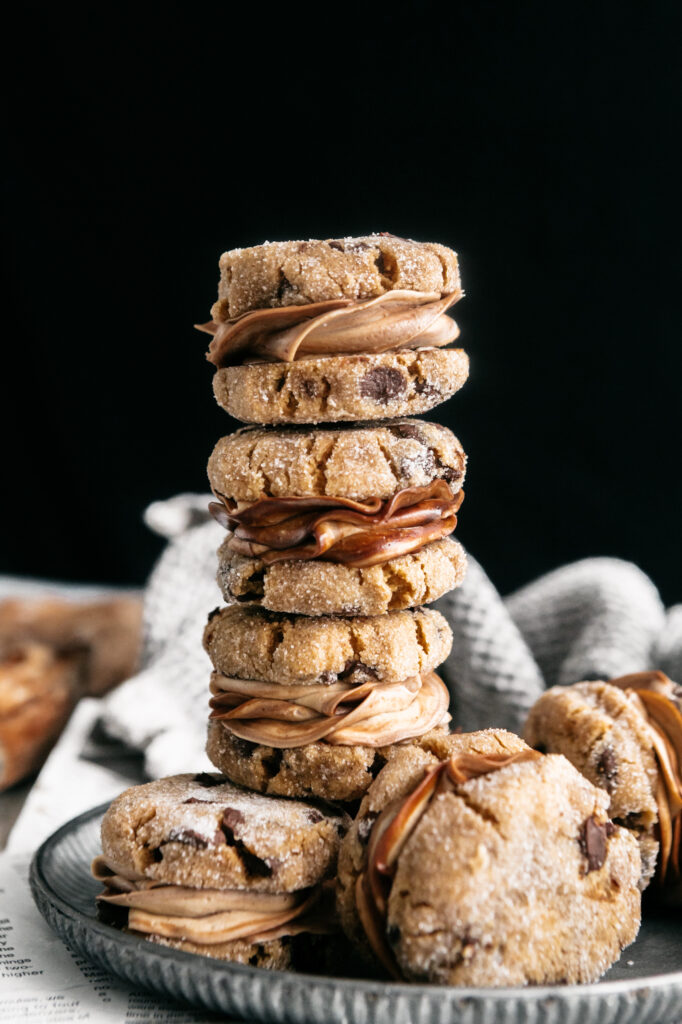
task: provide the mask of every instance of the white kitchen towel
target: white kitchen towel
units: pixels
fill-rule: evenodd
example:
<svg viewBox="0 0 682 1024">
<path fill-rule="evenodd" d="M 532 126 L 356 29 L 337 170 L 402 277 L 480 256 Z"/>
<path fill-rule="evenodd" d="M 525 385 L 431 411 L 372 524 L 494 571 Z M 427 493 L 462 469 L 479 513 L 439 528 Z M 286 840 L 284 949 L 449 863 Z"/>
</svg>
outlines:
<svg viewBox="0 0 682 1024">
<path fill-rule="evenodd" d="M 634 565 L 614 558 L 590 558 L 555 570 L 503 599 L 471 554 L 465 584 L 436 603 L 454 632 L 452 653 L 439 671 L 451 691 L 453 724 L 467 730 L 497 725 L 520 731 L 529 708 L 547 686 L 603 678 L 659 667 L 677 680 L 682 679 L 682 604 L 666 613 L 653 582 Z M 216 551 L 225 533 L 205 512 L 209 496 L 181 495 L 166 502 L 157 502 L 147 510 L 146 523 L 170 540 L 148 582 L 145 601 L 145 641 L 141 671 L 103 701 L 102 724 L 111 735 L 144 752 L 146 768 L 151 776 L 203 768 L 210 664 L 200 641 L 208 613 L 222 602 L 215 578 L 217 564 Z"/>
</svg>

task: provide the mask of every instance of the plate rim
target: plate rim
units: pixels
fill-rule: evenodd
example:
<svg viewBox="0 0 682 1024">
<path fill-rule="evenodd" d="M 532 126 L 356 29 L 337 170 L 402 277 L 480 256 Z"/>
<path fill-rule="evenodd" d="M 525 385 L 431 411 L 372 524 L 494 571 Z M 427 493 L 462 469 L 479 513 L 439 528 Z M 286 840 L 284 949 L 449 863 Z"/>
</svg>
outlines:
<svg viewBox="0 0 682 1024">
<path fill-rule="evenodd" d="M 86 914 L 69 903 L 56 893 L 45 877 L 42 863 L 63 837 L 104 814 L 110 805 L 108 801 L 81 813 L 60 826 L 43 841 L 31 857 L 28 875 L 33 901 L 44 918 L 37 893 L 62 914 L 125 948 L 136 949 L 144 942 L 145 953 L 158 956 L 171 962 L 179 957 L 184 964 L 192 965 L 197 972 L 259 978 L 275 974 L 283 981 L 300 982 L 308 987 L 324 985 L 349 991 L 362 991 L 363 996 L 371 998 L 389 993 L 411 997 L 442 995 L 456 1002 L 470 1002 L 484 999 L 500 1002 L 514 999 L 535 1002 L 556 998 L 560 996 L 605 998 L 609 996 L 636 995 L 639 989 L 648 990 L 678 986 L 682 994 L 682 970 L 627 979 L 579 984 L 535 985 L 499 987 L 467 987 L 336 977 L 329 975 L 295 971 L 274 971 L 270 969 L 210 958 L 171 947 L 149 943 L 142 937 L 131 935 Z"/>
</svg>

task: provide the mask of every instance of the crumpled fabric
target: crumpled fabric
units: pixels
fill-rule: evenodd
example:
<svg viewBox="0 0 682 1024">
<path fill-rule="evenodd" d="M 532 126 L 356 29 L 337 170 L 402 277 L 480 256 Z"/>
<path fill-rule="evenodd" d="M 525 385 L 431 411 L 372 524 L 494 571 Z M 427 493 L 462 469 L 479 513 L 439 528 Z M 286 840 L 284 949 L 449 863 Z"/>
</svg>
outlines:
<svg viewBox="0 0 682 1024">
<path fill-rule="evenodd" d="M 438 671 L 451 692 L 452 726 L 467 731 L 488 727 L 504 727 L 519 733 L 530 708 L 545 688 L 590 679 L 606 679 L 631 672 L 655 668 L 682 682 L 682 604 L 665 610 L 655 585 L 636 565 L 614 558 L 589 558 L 554 570 L 503 598 L 471 554 L 465 584 L 434 604 L 447 619 L 455 637 L 451 654 Z M 210 663 L 200 641 L 209 612 L 222 603 L 215 579 L 218 549 L 225 531 L 207 516 L 208 495 L 182 495 L 148 507 L 145 522 L 169 541 L 145 589 L 144 642 L 141 670 L 103 701 L 102 725 L 109 734 L 144 752 L 146 770 L 152 777 L 202 769 L 206 764 L 204 749 L 208 710 Z"/>
</svg>

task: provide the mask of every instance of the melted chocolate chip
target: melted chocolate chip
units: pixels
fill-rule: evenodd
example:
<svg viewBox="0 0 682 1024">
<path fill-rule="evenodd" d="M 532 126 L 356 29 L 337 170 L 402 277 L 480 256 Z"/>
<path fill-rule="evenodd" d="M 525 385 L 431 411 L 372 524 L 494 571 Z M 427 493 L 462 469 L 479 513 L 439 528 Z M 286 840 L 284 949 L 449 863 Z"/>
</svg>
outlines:
<svg viewBox="0 0 682 1024">
<path fill-rule="evenodd" d="M 441 390 L 429 382 L 424 380 L 417 380 L 414 385 L 414 389 L 416 393 L 423 396 L 428 399 L 434 399 L 441 398 L 442 394 Z"/>
<path fill-rule="evenodd" d="M 338 679 L 345 682 L 350 681 L 355 683 L 378 678 L 377 670 L 358 660 L 346 661 L 343 672 L 338 675 Z"/>
<path fill-rule="evenodd" d="M 397 437 L 414 439 L 423 443 L 424 441 L 424 435 L 417 426 L 411 423 L 399 423 L 388 427 L 389 432 Z"/>
<path fill-rule="evenodd" d="M 231 735 L 230 740 L 232 747 L 239 756 L 246 758 L 251 757 L 257 745 L 247 740 Z"/>
<path fill-rule="evenodd" d="M 228 807 L 223 817 L 221 828 L 226 844 L 234 848 L 241 860 L 246 873 L 254 877 L 271 877 L 275 868 L 280 865 L 276 858 L 272 858 L 267 861 L 254 854 L 243 842 L 234 835 L 233 827 L 230 823 L 230 815 L 235 813 L 234 809 Z M 242 818 L 241 812 L 236 812 Z"/>
<path fill-rule="evenodd" d="M 382 404 L 386 404 L 404 393 L 406 389 L 406 384 L 401 372 L 395 368 L 379 366 L 374 368 L 364 375 L 360 382 L 360 392 L 363 397 Z"/>
<path fill-rule="evenodd" d="M 210 788 L 222 785 L 226 782 L 224 777 L 216 777 L 206 772 L 202 772 L 194 776 L 193 781 L 194 783 L 206 788 Z M 190 800 L 184 802 L 192 802 L 191 798 Z"/>
<path fill-rule="evenodd" d="M 199 849 L 205 849 L 211 844 L 211 840 L 205 836 L 191 829 L 171 829 L 166 842 L 176 842 Z"/>
<path fill-rule="evenodd" d="M 604 749 L 597 762 L 596 767 L 597 773 L 605 788 L 608 793 L 612 793 L 616 785 L 618 777 L 618 768 L 615 753 L 611 746 L 604 747 Z"/>
<path fill-rule="evenodd" d="M 581 830 L 578 840 L 582 854 L 587 860 L 588 864 L 587 873 L 601 868 L 605 862 L 607 850 L 607 838 L 608 834 L 606 824 L 597 823 L 594 816 L 590 816 L 585 822 Z"/>
<path fill-rule="evenodd" d="M 274 777 L 278 773 L 283 757 L 283 751 L 279 748 L 274 748 L 271 754 L 262 758 L 262 764 L 264 769 L 270 778 Z"/>
<path fill-rule="evenodd" d="M 368 770 L 374 779 L 375 779 L 386 763 L 386 758 L 379 753 L 376 753 L 372 763 Z"/>
<path fill-rule="evenodd" d="M 227 807 L 224 809 L 222 821 L 223 825 L 233 829 L 238 825 L 245 823 L 246 819 L 244 814 L 236 808 Z"/>
</svg>

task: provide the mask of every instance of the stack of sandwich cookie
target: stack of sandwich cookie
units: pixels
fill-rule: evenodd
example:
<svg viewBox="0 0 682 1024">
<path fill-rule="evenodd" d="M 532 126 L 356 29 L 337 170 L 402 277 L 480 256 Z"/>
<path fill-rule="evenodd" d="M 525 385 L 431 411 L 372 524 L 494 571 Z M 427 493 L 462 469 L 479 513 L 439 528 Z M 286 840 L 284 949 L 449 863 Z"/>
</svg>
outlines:
<svg viewBox="0 0 682 1024">
<path fill-rule="evenodd" d="M 403 417 L 432 407 L 459 388 L 467 376 L 466 354 L 447 346 L 459 333 L 447 311 L 462 296 L 456 255 L 445 247 L 379 235 L 355 239 L 269 244 L 223 254 L 218 300 L 204 329 L 212 334 L 208 357 L 216 366 L 215 393 L 228 412 L 252 424 L 217 442 L 207 470 L 215 499 L 210 510 L 228 532 L 219 552 L 218 582 L 229 607 L 210 620 L 204 642 L 213 664 L 208 752 L 213 764 L 235 781 L 267 793 L 353 801 L 362 796 L 394 745 L 420 741 L 449 723 L 447 688 L 433 671 L 448 656 L 452 636 L 440 614 L 421 608 L 462 583 L 467 562 L 461 545 L 452 538 L 462 500 L 466 456 L 458 439 L 441 425 Z"/>
<path fill-rule="evenodd" d="M 525 730 L 527 741 L 538 749 L 564 754 L 587 779 L 610 794 L 610 815 L 638 838 L 642 861 L 642 889 L 655 877 L 657 893 L 667 905 L 682 905 L 682 689 L 660 671 L 631 674 L 608 681 L 581 682 L 567 687 L 554 687 L 543 694 L 530 711 Z"/>
<path fill-rule="evenodd" d="M 423 413 L 446 399 L 462 386 L 468 375 L 468 356 L 459 348 L 443 348 L 459 336 L 458 326 L 446 312 L 462 297 L 457 255 L 442 245 L 409 241 L 387 234 L 320 241 L 271 243 L 227 252 L 220 259 L 219 297 L 211 311 L 213 319 L 199 328 L 212 334 L 208 358 L 217 367 L 213 388 L 218 401 L 232 416 L 245 422 L 272 424 L 354 421 Z"/>
<path fill-rule="evenodd" d="M 213 664 L 207 751 L 212 763 L 234 781 L 270 794 L 317 797 L 345 802 L 359 799 L 384 763 L 392 744 L 431 737 L 433 731 L 444 734 L 449 718 L 449 693 L 433 669 L 446 658 L 451 646 L 451 632 L 442 614 L 430 609 L 405 610 L 374 617 L 286 616 L 251 607 L 233 606 L 213 613 L 204 633 L 204 644 Z"/>
<path fill-rule="evenodd" d="M 583 778 L 564 757 L 536 753 L 515 736 L 499 729 L 448 737 L 438 749 L 397 748 L 368 791 L 340 850 L 337 895 L 342 925 L 354 947 L 388 975 L 405 980 L 467 986 L 489 986 L 594 982 L 618 957 L 622 948 L 634 940 L 640 921 L 639 852 L 632 834 L 608 820 L 608 796 Z"/>
<path fill-rule="evenodd" d="M 174 776 L 127 790 L 108 808 L 102 823 L 102 853 L 92 864 L 93 875 L 105 885 L 99 899 L 101 917 L 153 942 L 217 958 L 266 967 L 287 968 L 295 961 L 298 937 L 334 931 L 333 878 L 339 844 L 350 822 L 345 813 L 299 801 L 280 801 L 248 792 L 213 774 Z"/>
</svg>

